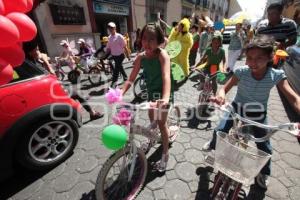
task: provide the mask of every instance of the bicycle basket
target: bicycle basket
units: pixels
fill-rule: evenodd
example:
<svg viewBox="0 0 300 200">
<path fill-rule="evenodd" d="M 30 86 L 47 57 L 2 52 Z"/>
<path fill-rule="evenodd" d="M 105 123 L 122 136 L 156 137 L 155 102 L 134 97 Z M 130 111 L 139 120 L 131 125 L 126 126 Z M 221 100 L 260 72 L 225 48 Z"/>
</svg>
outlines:
<svg viewBox="0 0 300 200">
<path fill-rule="evenodd" d="M 252 183 L 254 179 L 263 167 L 271 157 L 271 155 L 267 153 L 249 145 L 241 142 L 232 135 L 228 135 L 227 133 L 221 132 L 217 132 L 217 143 L 215 153 L 215 160 L 214 165 L 215 169 L 220 171 L 225 174 L 229 177 L 236 181 L 248 186 Z"/>
</svg>

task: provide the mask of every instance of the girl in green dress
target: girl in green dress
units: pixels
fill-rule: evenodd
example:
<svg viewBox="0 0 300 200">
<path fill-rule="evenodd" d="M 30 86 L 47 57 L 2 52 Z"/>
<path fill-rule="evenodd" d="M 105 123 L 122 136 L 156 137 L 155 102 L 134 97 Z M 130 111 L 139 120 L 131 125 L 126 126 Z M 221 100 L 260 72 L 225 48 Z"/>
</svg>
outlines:
<svg viewBox="0 0 300 200">
<path fill-rule="evenodd" d="M 170 61 L 170 57 L 164 49 L 158 48 L 164 41 L 164 36 L 163 32 L 159 26 L 155 25 L 147 25 L 142 29 L 141 36 L 142 46 L 144 51 L 138 54 L 134 62 L 134 66 L 129 78 L 125 83 L 122 89 L 124 95 L 133 83 L 137 76 L 142 65 L 143 68 L 147 86 L 148 96 L 148 101 L 152 102 L 151 106 L 154 108 L 158 108 L 158 110 L 150 109 L 148 114 L 151 122 L 157 121 L 161 133 L 163 149 L 162 156 L 160 161 L 156 163 L 156 167 L 158 171 L 163 172 L 166 170 L 168 160 L 169 156 L 168 152 L 169 138 L 169 130 L 167 126 L 167 122 L 169 103 L 173 101 L 173 79 L 171 73 Z"/>
</svg>

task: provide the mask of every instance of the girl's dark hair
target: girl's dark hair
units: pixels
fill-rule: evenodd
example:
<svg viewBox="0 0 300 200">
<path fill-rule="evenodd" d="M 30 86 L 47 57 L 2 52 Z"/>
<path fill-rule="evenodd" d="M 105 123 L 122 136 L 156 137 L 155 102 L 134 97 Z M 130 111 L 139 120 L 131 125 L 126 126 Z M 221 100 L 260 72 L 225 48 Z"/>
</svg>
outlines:
<svg viewBox="0 0 300 200">
<path fill-rule="evenodd" d="M 262 49 L 266 54 L 271 55 L 273 52 L 275 41 L 273 37 L 268 35 L 257 35 L 246 47 L 246 53 L 250 50 L 256 48 Z"/>
<path fill-rule="evenodd" d="M 270 4 L 267 9 L 267 11 L 275 9 L 281 13 L 283 10 L 283 5 L 280 3 L 272 3 L 274 4 Z"/>
<path fill-rule="evenodd" d="M 161 44 L 165 42 L 164 34 L 160 26 L 156 24 L 148 24 L 144 26 L 141 32 L 140 38 L 142 41 L 143 36 L 145 32 L 146 31 L 147 31 L 155 33 L 158 45 L 159 44 Z"/>
</svg>

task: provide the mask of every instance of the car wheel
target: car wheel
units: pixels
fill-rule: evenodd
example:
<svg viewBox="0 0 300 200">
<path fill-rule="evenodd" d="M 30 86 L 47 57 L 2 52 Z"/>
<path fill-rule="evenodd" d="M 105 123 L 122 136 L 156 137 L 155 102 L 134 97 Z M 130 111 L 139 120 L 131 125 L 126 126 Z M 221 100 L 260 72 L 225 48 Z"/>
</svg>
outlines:
<svg viewBox="0 0 300 200">
<path fill-rule="evenodd" d="M 56 121 L 51 119 L 47 119 L 34 124 L 33 127 L 28 129 L 29 130 L 24 131 L 25 135 L 19 140 L 16 157 L 17 161 L 23 166 L 29 169 L 36 170 L 45 170 L 53 167 L 57 165 L 69 157 L 75 147 L 77 143 L 79 134 L 77 125 L 74 120 L 60 121 Z"/>
</svg>

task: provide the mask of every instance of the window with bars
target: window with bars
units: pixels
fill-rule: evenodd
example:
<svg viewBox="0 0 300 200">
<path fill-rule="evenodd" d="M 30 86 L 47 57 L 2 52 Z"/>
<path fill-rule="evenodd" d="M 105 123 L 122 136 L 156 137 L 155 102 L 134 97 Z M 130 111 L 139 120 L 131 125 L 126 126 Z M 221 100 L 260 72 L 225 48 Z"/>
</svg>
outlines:
<svg viewBox="0 0 300 200">
<path fill-rule="evenodd" d="M 167 1 L 169 0 L 146 0 L 147 14 L 147 22 L 152 22 L 157 20 L 157 13 L 160 12 L 160 15 L 161 19 L 165 20 L 165 14 L 167 6 Z"/>
</svg>

